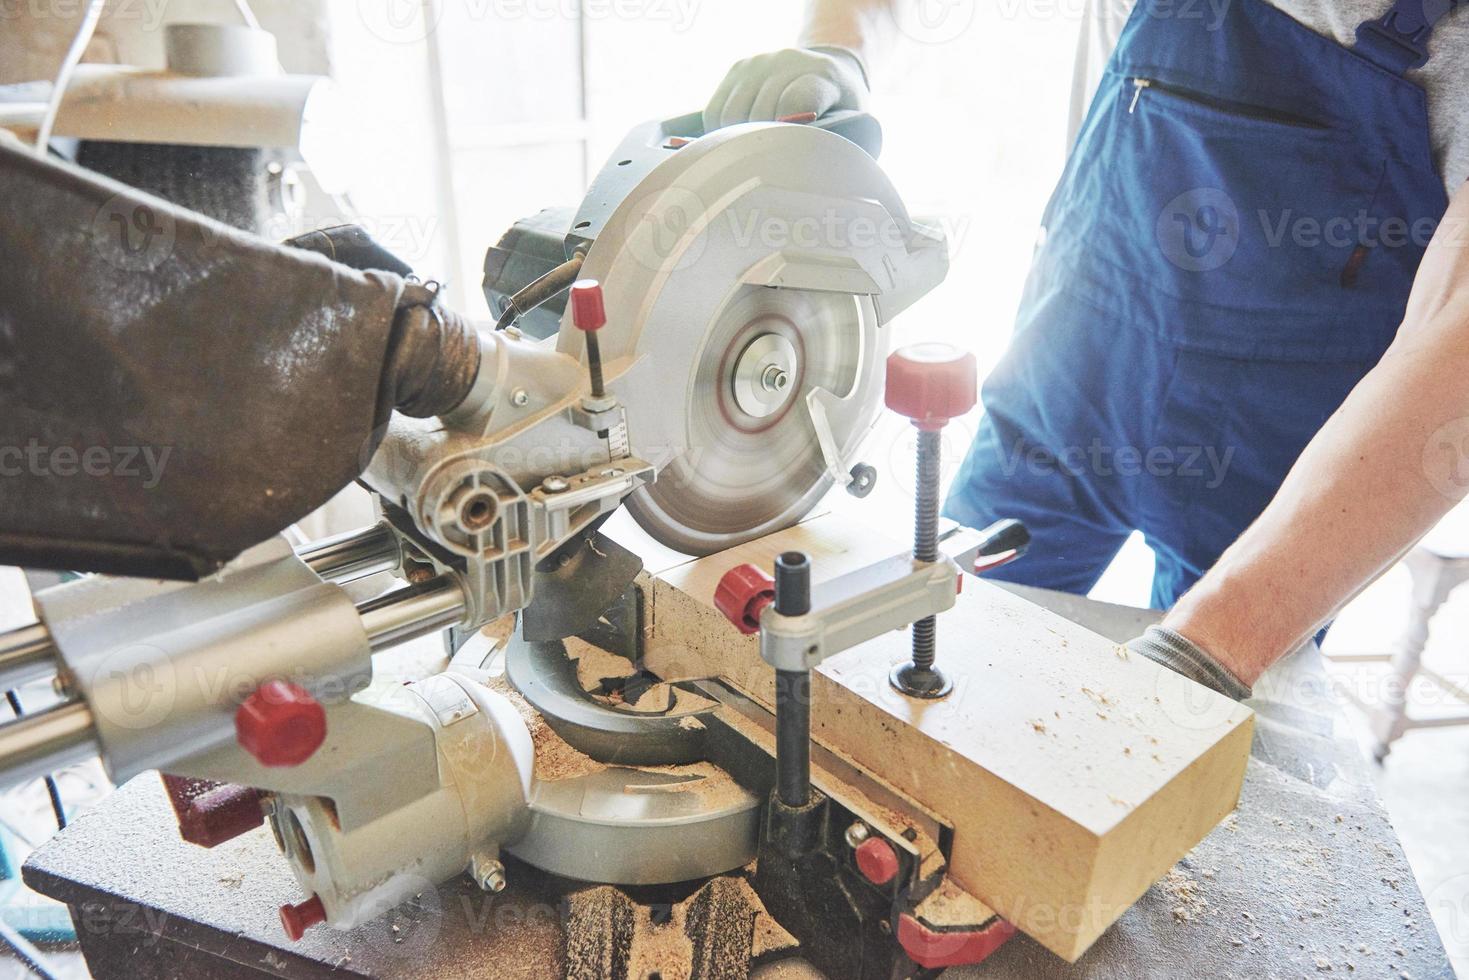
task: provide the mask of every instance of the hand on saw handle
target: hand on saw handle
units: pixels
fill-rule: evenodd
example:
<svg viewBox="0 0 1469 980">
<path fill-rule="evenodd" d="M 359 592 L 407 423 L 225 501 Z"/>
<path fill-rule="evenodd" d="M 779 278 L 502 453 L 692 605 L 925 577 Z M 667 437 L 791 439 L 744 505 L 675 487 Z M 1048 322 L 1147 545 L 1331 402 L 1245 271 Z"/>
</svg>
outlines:
<svg viewBox="0 0 1469 980">
<path fill-rule="evenodd" d="M 738 62 L 731 68 L 709 101 L 703 113 L 705 132 L 744 122 L 783 120 L 804 116 L 818 118 L 835 111 L 864 112 L 869 92 L 869 85 L 864 65 L 856 53 L 846 48 L 833 46 L 814 46 L 786 49 L 758 55 Z"/>
</svg>

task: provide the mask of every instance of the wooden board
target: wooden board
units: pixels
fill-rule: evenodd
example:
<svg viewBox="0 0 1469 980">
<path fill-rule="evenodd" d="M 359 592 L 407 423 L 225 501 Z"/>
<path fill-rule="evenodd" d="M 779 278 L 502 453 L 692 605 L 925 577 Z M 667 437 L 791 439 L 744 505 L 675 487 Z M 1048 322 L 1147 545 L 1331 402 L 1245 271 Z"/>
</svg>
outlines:
<svg viewBox="0 0 1469 980">
<path fill-rule="evenodd" d="M 938 619 L 939 664 L 955 681 L 955 692 L 939 703 L 911 700 L 890 689 L 886 675 L 910 653 L 908 633 L 896 632 L 829 659 L 813 676 L 813 735 L 934 810 L 956 826 L 950 873 L 960 884 L 1058 955 L 1073 962 L 1150 886 L 1235 808 L 1251 746 L 1252 712 L 998 587 L 967 577 L 955 607 Z M 769 569 L 777 553 L 795 548 L 812 556 L 814 580 L 822 581 L 905 550 L 835 516 L 826 516 L 742 547 L 652 573 L 646 637 L 647 667 L 666 679 L 720 676 L 768 707 L 773 705 L 773 671 L 759 659 L 757 637 L 740 635 L 712 606 L 714 587 L 727 569 L 747 561 Z"/>
</svg>

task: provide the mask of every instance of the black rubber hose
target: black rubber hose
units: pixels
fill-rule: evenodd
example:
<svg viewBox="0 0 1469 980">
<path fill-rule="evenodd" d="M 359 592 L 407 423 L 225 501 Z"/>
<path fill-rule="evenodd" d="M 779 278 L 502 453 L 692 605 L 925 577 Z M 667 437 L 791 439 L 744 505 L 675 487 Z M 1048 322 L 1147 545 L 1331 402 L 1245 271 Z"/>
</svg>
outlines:
<svg viewBox="0 0 1469 980">
<path fill-rule="evenodd" d="M 508 305 L 496 322 L 495 330 L 503 330 L 515 323 L 519 318 L 568 288 L 577 280 L 584 258 L 584 253 L 578 252 L 565 262 L 545 273 L 518 291 L 511 297 Z"/>
</svg>

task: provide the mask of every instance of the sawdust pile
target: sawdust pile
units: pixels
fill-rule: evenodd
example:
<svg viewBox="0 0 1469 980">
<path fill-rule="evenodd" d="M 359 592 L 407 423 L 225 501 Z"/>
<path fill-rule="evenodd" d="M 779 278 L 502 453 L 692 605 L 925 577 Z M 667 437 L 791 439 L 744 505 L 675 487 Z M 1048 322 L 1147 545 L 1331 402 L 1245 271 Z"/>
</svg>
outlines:
<svg viewBox="0 0 1469 980">
<path fill-rule="evenodd" d="M 640 714 L 665 714 L 676 708 L 680 712 L 701 710 L 713 706 L 713 702 L 689 691 L 676 689 L 672 684 L 658 680 L 650 674 L 641 673 L 635 665 L 625 657 L 612 653 L 576 637 L 563 640 L 568 657 L 575 662 L 579 684 L 593 700 L 608 706 Z M 626 691 L 617 688 L 616 681 L 628 679 Z"/>
<path fill-rule="evenodd" d="M 635 665 L 625 657 L 612 653 L 576 637 L 563 640 L 568 657 L 574 661 L 579 684 L 594 700 L 612 706 L 639 713 L 658 714 L 667 712 L 673 701 L 673 692 L 669 685 L 661 683 L 650 685 L 632 702 L 625 700 L 620 691 L 608 692 L 606 682 L 635 677 L 639 672 Z"/>
<path fill-rule="evenodd" d="M 612 886 L 592 888 L 570 896 L 566 937 L 566 976 L 572 980 L 599 980 L 615 976 L 642 978 L 656 976 L 663 980 L 690 980 L 695 977 L 723 980 L 748 976 L 750 961 L 795 947 L 795 939 L 770 917 L 746 880 L 735 875 L 712 879 L 682 903 L 641 907 Z"/>
<path fill-rule="evenodd" d="M 486 682 L 486 686 L 507 698 L 524 720 L 531 735 L 535 753 L 535 775 L 539 780 L 551 782 L 579 777 L 604 770 L 607 766 L 592 759 L 565 742 L 503 677 L 497 677 Z"/>
<path fill-rule="evenodd" d="M 1210 910 L 1209 902 L 1201 893 L 1199 883 L 1179 867 L 1175 866 L 1167 874 L 1163 883 L 1164 889 L 1174 902 L 1172 913 L 1177 922 L 1184 923 L 1200 918 Z"/>
<path fill-rule="evenodd" d="M 724 770 L 707 761 L 673 766 L 636 766 L 638 772 L 657 773 L 684 778 L 678 782 L 650 784 L 638 787 L 639 791 L 647 791 L 697 794 L 706 807 L 713 808 L 731 807 L 751 799 L 751 795 Z"/>
</svg>

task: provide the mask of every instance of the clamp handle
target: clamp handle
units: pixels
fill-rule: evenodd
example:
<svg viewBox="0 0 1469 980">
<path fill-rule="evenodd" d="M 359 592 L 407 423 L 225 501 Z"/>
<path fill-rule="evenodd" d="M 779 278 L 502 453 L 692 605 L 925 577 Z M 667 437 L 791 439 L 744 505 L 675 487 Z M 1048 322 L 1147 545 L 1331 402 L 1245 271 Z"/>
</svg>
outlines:
<svg viewBox="0 0 1469 980">
<path fill-rule="evenodd" d="M 573 325 L 584 334 L 590 379 L 590 392 L 593 399 L 602 399 L 605 395 L 604 377 L 597 332 L 607 323 L 602 286 L 598 280 L 588 278 L 578 280 L 572 284 L 569 296 Z"/>
<path fill-rule="evenodd" d="M 759 633 L 761 613 L 775 601 L 775 580 L 756 566 L 747 563 L 733 567 L 721 577 L 714 595 L 714 605 L 722 613 L 744 634 Z"/>
<path fill-rule="evenodd" d="M 886 403 L 888 408 L 910 419 L 921 430 L 934 431 L 971 410 L 977 402 L 977 362 L 973 354 L 944 343 L 924 342 L 901 348 L 888 357 L 886 369 Z"/>
<path fill-rule="evenodd" d="M 593 332 L 601 329 L 607 323 L 602 288 L 598 280 L 589 278 L 575 280 L 570 289 L 570 300 L 574 327 L 585 332 Z"/>
</svg>

